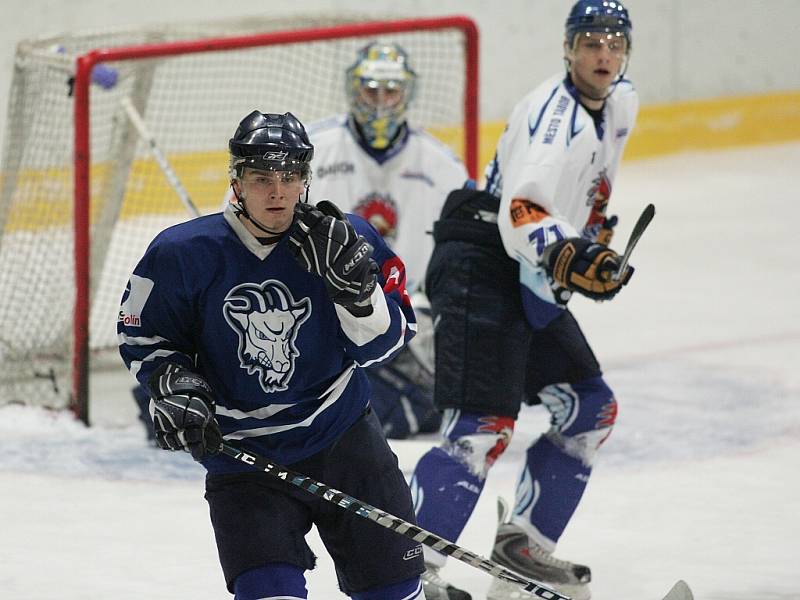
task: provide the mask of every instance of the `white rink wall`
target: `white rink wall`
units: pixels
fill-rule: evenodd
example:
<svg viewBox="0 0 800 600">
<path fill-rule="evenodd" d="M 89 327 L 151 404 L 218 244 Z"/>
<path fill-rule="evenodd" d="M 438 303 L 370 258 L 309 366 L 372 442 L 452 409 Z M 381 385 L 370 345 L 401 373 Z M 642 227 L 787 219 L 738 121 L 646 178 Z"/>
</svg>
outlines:
<svg viewBox="0 0 800 600">
<path fill-rule="evenodd" d="M 281 16 L 303 13 L 356 12 L 421 16 L 465 14 L 476 20 L 481 32 L 481 117 L 483 121 L 504 120 L 513 106 L 536 82 L 561 68 L 563 24 L 572 0 L 440 0 L 434 3 L 420 0 L 296 0 L 292 2 L 223 2 L 216 0 L 77 0 L 66 2 L 59 0 L 0 0 L 0 137 L 5 130 L 5 111 L 13 68 L 15 47 L 18 40 L 70 31 L 154 25 L 166 22 L 192 21 L 270 13 Z M 738 0 L 630 0 L 627 4 L 634 24 L 634 52 L 629 73 L 639 89 L 644 104 L 800 89 L 800 71 L 795 62 L 800 53 L 800 35 L 796 32 L 800 16 L 800 0 L 767 0 L 761 3 Z"/>
</svg>

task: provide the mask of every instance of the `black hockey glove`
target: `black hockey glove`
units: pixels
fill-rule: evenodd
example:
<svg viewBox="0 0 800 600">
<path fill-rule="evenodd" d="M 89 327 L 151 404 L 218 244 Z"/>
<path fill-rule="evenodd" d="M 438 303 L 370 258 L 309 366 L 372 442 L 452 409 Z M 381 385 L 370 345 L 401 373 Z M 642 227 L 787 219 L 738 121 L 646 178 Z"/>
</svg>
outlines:
<svg viewBox="0 0 800 600">
<path fill-rule="evenodd" d="M 607 246 L 581 238 L 568 238 L 545 247 L 541 260 L 556 285 L 596 300 L 608 300 L 614 297 L 629 280 L 633 273 L 633 267 L 628 266 L 618 280 L 614 280 L 614 275 L 621 265 L 621 257 Z"/>
<path fill-rule="evenodd" d="M 153 373 L 148 383 L 153 395 L 150 404 L 150 412 L 153 420 L 156 442 L 160 448 L 171 450 L 187 450 L 195 460 L 200 460 L 206 456 L 218 453 L 222 442 L 222 437 L 214 417 L 215 405 L 210 387 L 202 377 L 176 364 L 168 363 L 163 365 Z"/>
<path fill-rule="evenodd" d="M 369 299 L 377 283 L 378 267 L 372 257 L 373 248 L 362 236 L 358 236 L 353 227 L 336 206 L 327 201 L 322 201 L 315 207 L 302 203 L 297 204 L 295 221 L 289 233 L 290 251 L 304 269 L 323 278 L 329 296 L 334 302 L 343 306 L 357 316 L 364 316 L 371 313 L 372 309 Z"/>
</svg>

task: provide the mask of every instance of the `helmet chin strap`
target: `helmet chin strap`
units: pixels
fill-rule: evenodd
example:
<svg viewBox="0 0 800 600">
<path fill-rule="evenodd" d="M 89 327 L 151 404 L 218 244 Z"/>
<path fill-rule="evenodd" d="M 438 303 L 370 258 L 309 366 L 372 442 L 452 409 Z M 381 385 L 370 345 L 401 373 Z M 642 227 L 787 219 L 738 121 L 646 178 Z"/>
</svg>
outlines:
<svg viewBox="0 0 800 600">
<path fill-rule="evenodd" d="M 246 207 L 244 194 L 240 195 L 239 194 L 231 182 L 231 188 L 237 201 L 234 207 L 238 214 L 242 215 L 249 220 L 260 230 L 272 236 L 279 236 L 284 234 L 288 229 L 281 231 L 272 230 L 261 223 L 250 214 Z M 305 185 L 305 197 L 299 201 L 307 203 L 308 201 L 309 186 Z"/>
</svg>

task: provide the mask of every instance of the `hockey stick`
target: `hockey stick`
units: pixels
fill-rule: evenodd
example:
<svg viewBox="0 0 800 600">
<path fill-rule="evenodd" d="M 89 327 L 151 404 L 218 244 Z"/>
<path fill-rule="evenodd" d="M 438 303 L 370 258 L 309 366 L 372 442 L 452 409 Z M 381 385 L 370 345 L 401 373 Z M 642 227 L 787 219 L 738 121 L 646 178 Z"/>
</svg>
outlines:
<svg viewBox="0 0 800 600">
<path fill-rule="evenodd" d="M 612 277 L 613 281 L 618 281 L 624 272 L 626 268 L 633 250 L 642 236 L 655 214 L 655 208 L 653 204 L 648 204 L 643 211 L 635 224 L 627 243 L 619 269 L 615 271 Z"/>
<path fill-rule="evenodd" d="M 361 517 L 372 521 L 401 535 L 428 546 L 445 555 L 453 557 L 469 565 L 479 569 L 499 579 L 515 584 L 524 590 L 546 600 L 572 600 L 567 596 L 563 595 L 538 582 L 524 578 L 494 562 L 465 549 L 415 525 L 299 473 L 290 470 L 252 452 L 243 450 L 223 441 L 221 448 L 222 453 L 239 461 L 257 468 L 271 476 L 289 483 Z"/>
<path fill-rule="evenodd" d="M 147 127 L 141 116 L 128 97 L 123 97 L 120 103 L 131 122 L 134 126 L 142 139 L 148 143 L 149 148 L 165 177 L 191 215 L 194 217 L 202 216 L 169 163 L 166 157 L 158 145 L 154 137 Z"/>
<path fill-rule="evenodd" d="M 223 442 L 220 449 L 222 453 L 264 472 L 273 477 L 300 488 L 311 494 L 406 537 L 430 547 L 444 555 L 451 556 L 465 563 L 504 581 L 517 585 L 522 589 L 546 600 L 572 600 L 569 596 L 563 595 L 541 583 L 527 579 L 493 562 L 419 527 L 306 476 L 288 469 L 252 452 L 243 450 L 231 444 Z M 683 580 L 679 580 L 661 600 L 694 600 L 690 588 Z"/>
</svg>

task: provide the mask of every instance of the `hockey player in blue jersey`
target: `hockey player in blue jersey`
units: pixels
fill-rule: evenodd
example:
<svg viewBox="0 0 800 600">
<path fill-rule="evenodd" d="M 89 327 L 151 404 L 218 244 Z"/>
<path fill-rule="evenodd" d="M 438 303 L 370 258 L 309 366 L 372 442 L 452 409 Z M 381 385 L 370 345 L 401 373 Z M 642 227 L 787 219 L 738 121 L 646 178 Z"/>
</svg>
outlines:
<svg viewBox="0 0 800 600">
<path fill-rule="evenodd" d="M 407 288 L 413 298 L 419 326 L 418 336 L 391 361 L 374 366 L 366 371 L 373 391 L 372 402 L 388 438 L 396 439 L 437 431 L 442 417 L 433 405 L 433 332 L 422 284 L 433 247 L 431 230 L 449 191 L 462 186 L 468 176 L 463 164 L 447 146 L 426 132 L 409 123 L 408 113 L 417 94 L 418 78 L 407 52 L 398 44 L 373 41 L 360 48 L 344 75 L 344 88 L 349 111 L 308 124 L 308 134 L 315 148 L 315 166 L 314 185 L 308 194 L 311 202 L 332 198 L 343 211 L 361 216 L 379 232 L 393 251 L 402 256 L 407 271 Z M 233 191 L 229 189 L 225 204 L 234 199 Z"/>
<path fill-rule="evenodd" d="M 515 106 L 487 172 L 486 191 L 458 190 L 451 194 L 433 231 L 436 242 L 425 283 L 436 324 L 435 402 L 444 413 L 441 445 L 430 450 L 419 460 L 411 483 L 419 525 L 455 542 L 475 507 L 490 468 L 509 444 L 523 397 L 531 404 L 543 404 L 551 414 L 550 429 L 529 444 L 509 522 L 502 516 L 491 557 L 505 567 L 545 583 L 578 600 L 589 598 L 590 568 L 553 557 L 555 546 L 577 507 L 590 476 L 596 453 L 614 426 L 618 406 L 593 353 L 567 304 L 573 292 L 598 300 L 610 300 L 631 277 L 632 268 L 618 274 L 621 258 L 608 246 L 615 220 L 606 216 L 606 208 L 625 143 L 635 123 L 639 100 L 631 84 L 623 78 L 630 50 L 631 24 L 627 11 L 618 1 L 578 0 L 566 20 L 564 54 L 567 70 L 543 82 Z M 427 599 L 461 600 L 470 597 L 438 575 L 445 558 L 425 548 Z M 488 600 L 519 598 L 517 587 L 495 578 L 488 592 Z"/>
<path fill-rule="evenodd" d="M 407 600 L 424 598 L 419 575 L 424 570 L 419 545 L 227 458 L 218 453 L 221 439 L 230 440 L 408 520 L 414 520 L 409 489 L 369 404 L 369 387 L 362 368 L 390 358 L 412 337 L 417 325 L 405 286 L 404 264 L 362 218 L 342 215 L 331 203 L 305 204 L 314 150 L 301 123 L 294 116 L 254 112 L 243 119 L 230 142 L 230 176 L 237 199 L 223 213 L 206 216 L 166 229 L 153 240 L 131 277 L 123 298 L 118 328 L 121 356 L 132 374 L 149 389 L 156 441 L 161 448 L 187 451 L 207 469 L 206 494 L 225 582 L 237 600 L 307 597 L 304 573 L 316 563 L 304 537 L 314 523 L 335 564 L 341 589 L 356 600 Z"/>
</svg>

